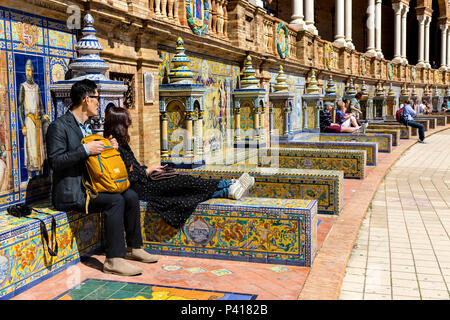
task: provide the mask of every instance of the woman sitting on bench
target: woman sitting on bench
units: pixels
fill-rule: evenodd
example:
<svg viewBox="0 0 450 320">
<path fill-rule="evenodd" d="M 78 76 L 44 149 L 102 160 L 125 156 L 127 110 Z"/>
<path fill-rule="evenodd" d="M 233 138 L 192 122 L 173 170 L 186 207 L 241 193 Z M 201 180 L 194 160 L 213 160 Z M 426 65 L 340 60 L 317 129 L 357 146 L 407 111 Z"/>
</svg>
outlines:
<svg viewBox="0 0 450 320">
<path fill-rule="evenodd" d="M 245 172 L 238 180 L 206 179 L 185 174 L 178 174 L 173 170 L 166 170 L 169 168 L 158 166 L 149 167 L 140 165 L 129 145 L 130 138 L 128 130 L 131 124 L 131 119 L 128 110 L 109 104 L 105 110 L 104 136 L 117 139 L 119 151 L 128 171 L 131 188 L 136 191 L 140 200 L 146 200 L 156 212 L 164 219 L 166 223 L 175 228 L 180 228 L 194 211 L 199 203 L 212 198 L 228 198 L 238 200 L 254 185 L 255 179 Z"/>
</svg>

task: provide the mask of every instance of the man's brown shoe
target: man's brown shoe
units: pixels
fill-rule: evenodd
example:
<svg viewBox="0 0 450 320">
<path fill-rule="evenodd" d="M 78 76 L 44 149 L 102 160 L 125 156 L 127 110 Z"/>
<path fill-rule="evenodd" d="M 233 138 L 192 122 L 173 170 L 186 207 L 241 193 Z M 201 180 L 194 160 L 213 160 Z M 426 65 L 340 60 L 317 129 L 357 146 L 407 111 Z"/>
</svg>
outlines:
<svg viewBox="0 0 450 320">
<path fill-rule="evenodd" d="M 127 248 L 127 250 L 125 258 L 127 259 L 134 260 L 146 263 L 154 263 L 158 261 L 158 260 L 157 256 L 153 255 L 150 254 L 143 249 L 139 248 Z"/>
<path fill-rule="evenodd" d="M 143 270 L 140 268 L 132 264 L 128 263 L 125 259 L 121 258 L 107 258 L 103 266 L 103 272 L 105 273 L 118 275 L 123 276 L 133 276 L 142 274 Z"/>
</svg>

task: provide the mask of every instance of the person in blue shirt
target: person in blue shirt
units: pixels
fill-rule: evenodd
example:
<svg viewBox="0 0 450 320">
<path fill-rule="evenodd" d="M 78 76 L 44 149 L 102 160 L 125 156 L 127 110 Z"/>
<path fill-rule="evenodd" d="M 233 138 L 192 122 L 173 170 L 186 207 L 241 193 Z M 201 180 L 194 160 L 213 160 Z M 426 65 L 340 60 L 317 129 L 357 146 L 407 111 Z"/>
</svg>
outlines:
<svg viewBox="0 0 450 320">
<path fill-rule="evenodd" d="M 421 124 L 414 121 L 415 116 L 416 117 L 417 113 L 416 113 L 411 106 L 413 101 L 409 100 L 408 100 L 404 106 L 403 113 L 406 122 L 405 123 L 406 126 L 410 126 L 414 128 L 417 128 L 419 132 L 419 142 L 422 143 L 427 143 L 424 141 L 425 137 L 424 130 L 424 126 Z"/>
</svg>

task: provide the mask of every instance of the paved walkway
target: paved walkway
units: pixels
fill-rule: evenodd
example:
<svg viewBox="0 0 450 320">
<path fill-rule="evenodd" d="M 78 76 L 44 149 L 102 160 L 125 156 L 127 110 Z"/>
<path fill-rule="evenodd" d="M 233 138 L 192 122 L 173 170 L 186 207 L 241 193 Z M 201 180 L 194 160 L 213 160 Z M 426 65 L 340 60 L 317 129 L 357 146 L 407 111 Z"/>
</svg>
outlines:
<svg viewBox="0 0 450 320">
<path fill-rule="evenodd" d="M 350 257 L 341 289 L 340 299 L 409 299 L 449 299 L 450 281 L 450 130 L 445 130 L 427 138 L 428 144 L 416 144 L 404 153 L 387 174 L 378 189 L 363 221 Z"/>
</svg>

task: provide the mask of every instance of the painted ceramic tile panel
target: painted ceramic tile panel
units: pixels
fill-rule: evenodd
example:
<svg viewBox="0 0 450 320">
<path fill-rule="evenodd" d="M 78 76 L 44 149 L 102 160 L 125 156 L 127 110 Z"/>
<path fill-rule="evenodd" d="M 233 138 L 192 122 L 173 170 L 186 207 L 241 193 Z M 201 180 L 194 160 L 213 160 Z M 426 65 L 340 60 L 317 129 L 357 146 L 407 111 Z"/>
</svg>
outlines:
<svg viewBox="0 0 450 320">
<path fill-rule="evenodd" d="M 75 40 L 74 34 L 66 28 L 65 23 L 15 10 L 0 7 L 0 43 L 3 43 L 1 39 L 11 39 L 4 45 L 0 45 L 0 98 L 1 102 L 0 113 L 0 174 L 4 177 L 0 186 L 0 208 L 14 202 L 24 201 L 28 191 L 34 189 L 33 194 L 38 196 L 39 192 L 48 193 L 48 188 L 43 187 L 48 185 L 45 143 L 45 134 L 49 123 L 54 117 L 54 108 L 49 87 L 52 83 L 64 79 L 70 59 L 75 56 L 74 44 Z"/>
<path fill-rule="evenodd" d="M 301 130 L 302 126 L 302 122 L 303 116 L 302 111 L 302 96 L 305 86 L 305 78 L 294 74 L 285 73 L 287 79 L 286 81 L 289 86 L 289 91 L 296 94 L 295 100 L 295 104 L 292 116 L 293 131 Z M 270 85 L 273 86 L 276 82 L 276 78 L 278 75 L 278 70 L 270 73 L 271 80 L 270 81 Z M 269 90 L 267 90 L 267 91 L 269 95 Z"/>
<path fill-rule="evenodd" d="M 55 300 L 254 300 L 258 296 L 250 294 L 236 293 L 176 287 L 147 284 L 95 279 L 86 279 L 80 284 L 69 290 L 61 295 L 55 297 Z"/>
<path fill-rule="evenodd" d="M 48 202 L 36 207 L 39 213 L 34 213 L 28 218 L 18 218 L 10 216 L 4 212 L 0 212 L 0 261 L 0 297 L 40 279 L 47 274 L 77 259 L 85 252 L 91 251 L 100 245 L 102 230 L 102 217 L 98 214 L 85 215 L 76 213 L 68 215 L 61 212 L 48 209 Z M 56 257 L 50 256 L 43 243 L 38 221 L 34 218 L 45 220 L 47 229 L 50 230 L 50 222 L 49 215 L 54 215 L 56 223 L 56 238 L 58 242 L 58 253 Z M 49 231 L 49 236 L 52 244 L 54 235 Z"/>
<path fill-rule="evenodd" d="M 312 231 L 311 223 L 316 223 L 317 206 L 315 201 L 276 199 L 266 199 L 246 198 L 238 203 L 225 199 L 215 199 L 207 201 L 199 205 L 193 215 L 189 218 L 181 229 L 175 229 L 167 225 L 158 214 L 153 211 L 145 202 L 141 202 L 141 214 L 144 218 L 144 242 L 149 249 L 161 252 L 183 253 L 184 255 L 209 254 L 227 259 L 239 258 L 243 260 L 254 258 L 267 258 L 270 253 L 274 259 L 287 260 L 300 265 L 304 265 L 311 260 L 311 246 L 315 248 L 310 242 L 316 242 L 316 238 L 312 238 Z"/>
<path fill-rule="evenodd" d="M 231 92 L 237 87 L 239 76 L 240 66 L 230 61 L 221 61 L 215 60 L 211 57 L 197 55 L 187 50 L 186 53 L 190 61 L 190 68 L 194 73 L 193 82 L 199 84 L 203 84 L 207 89 L 204 95 L 204 108 L 203 129 L 204 149 L 205 153 L 221 149 L 232 144 L 231 136 L 226 136 L 226 129 L 232 129 L 232 105 Z M 160 83 L 165 83 L 171 67 L 171 60 L 173 56 L 173 49 L 167 48 L 160 48 L 159 52 L 162 62 L 159 67 Z"/>
</svg>

